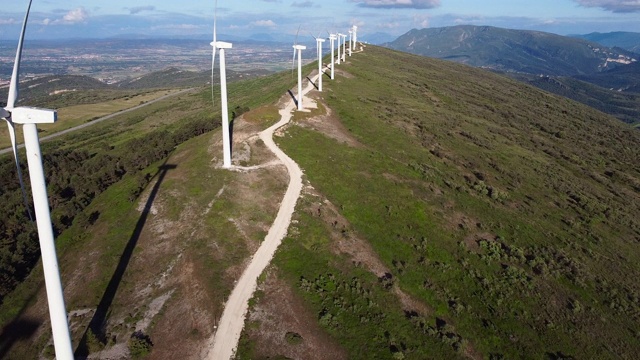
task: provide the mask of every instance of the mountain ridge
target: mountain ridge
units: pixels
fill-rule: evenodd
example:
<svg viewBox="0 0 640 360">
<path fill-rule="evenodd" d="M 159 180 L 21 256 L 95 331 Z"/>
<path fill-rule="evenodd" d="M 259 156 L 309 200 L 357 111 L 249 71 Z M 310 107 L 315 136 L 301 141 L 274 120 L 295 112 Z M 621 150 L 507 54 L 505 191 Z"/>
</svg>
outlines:
<svg viewBox="0 0 640 360">
<path fill-rule="evenodd" d="M 461 25 L 441 28 L 414 29 L 383 46 L 420 55 L 440 58 L 463 63 L 477 67 L 484 67 L 499 71 L 562 76 L 568 76 L 590 74 L 615 67 L 619 64 L 637 61 L 638 55 L 622 49 L 613 49 L 605 48 L 600 44 L 539 31 L 517 30 L 486 26 Z"/>
</svg>

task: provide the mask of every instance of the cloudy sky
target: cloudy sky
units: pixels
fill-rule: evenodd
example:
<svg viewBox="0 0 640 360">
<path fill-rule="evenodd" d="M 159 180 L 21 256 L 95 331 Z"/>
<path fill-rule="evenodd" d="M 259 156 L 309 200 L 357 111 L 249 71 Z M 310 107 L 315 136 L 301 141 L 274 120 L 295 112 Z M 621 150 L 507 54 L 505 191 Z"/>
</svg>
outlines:
<svg viewBox="0 0 640 360">
<path fill-rule="evenodd" d="M 342 30 L 353 24 L 359 25 L 361 38 L 366 39 L 366 35 L 381 32 L 400 35 L 413 28 L 450 26 L 459 24 L 488 25 L 510 28 L 547 31 L 562 34 L 581 34 L 593 32 L 627 31 L 640 32 L 640 0 L 322 0 L 274 0 L 228 1 L 220 0 L 218 6 L 219 33 L 246 36 L 259 33 L 294 34 L 301 23 L 304 32 L 319 32 L 329 29 Z M 100 38 L 127 34 L 188 36 L 210 33 L 213 24 L 214 1 L 192 0 L 155 0 L 151 1 L 111 0 L 34 0 L 28 34 L 28 39 L 75 38 L 81 37 Z M 0 41 L 16 38 L 28 0 L 3 0 L 3 10 L 0 16 Z"/>
</svg>

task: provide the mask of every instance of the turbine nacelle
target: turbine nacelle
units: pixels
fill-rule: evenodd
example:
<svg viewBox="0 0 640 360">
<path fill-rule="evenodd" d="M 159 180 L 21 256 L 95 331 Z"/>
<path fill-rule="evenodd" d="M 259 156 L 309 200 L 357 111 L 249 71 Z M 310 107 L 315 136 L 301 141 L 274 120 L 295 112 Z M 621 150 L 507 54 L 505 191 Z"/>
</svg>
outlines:
<svg viewBox="0 0 640 360">
<path fill-rule="evenodd" d="M 218 49 L 228 49 L 232 48 L 232 43 L 225 42 L 219 41 L 214 41 L 216 42 L 211 42 L 210 45 Z"/>
<path fill-rule="evenodd" d="M 54 123 L 57 119 L 57 111 L 48 109 L 43 109 L 31 107 L 19 107 L 13 109 L 11 113 L 11 119 L 13 123 L 20 124 L 49 124 Z"/>
<path fill-rule="evenodd" d="M 293 48 L 296 50 L 305 50 L 306 48 L 306 46 L 302 45 L 293 45 Z"/>
</svg>

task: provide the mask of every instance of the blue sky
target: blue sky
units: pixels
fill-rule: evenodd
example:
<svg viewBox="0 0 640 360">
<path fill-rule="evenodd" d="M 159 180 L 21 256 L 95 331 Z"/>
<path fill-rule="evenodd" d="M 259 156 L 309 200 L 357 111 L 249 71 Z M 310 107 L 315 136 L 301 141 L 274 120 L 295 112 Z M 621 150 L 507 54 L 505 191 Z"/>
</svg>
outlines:
<svg viewBox="0 0 640 360">
<path fill-rule="evenodd" d="M 438 27 L 462 24 L 487 25 L 519 29 L 538 30 L 563 34 L 582 34 L 592 32 L 629 31 L 640 32 L 640 0 L 384 0 L 274 0 L 228 1 L 220 0 L 218 4 L 219 33 L 246 36 L 257 33 L 280 34 L 295 33 L 300 23 L 305 32 L 320 32 L 326 29 L 344 30 L 354 23 L 360 27 L 360 38 L 366 40 L 366 35 L 378 32 L 400 35 L 413 28 Z M 211 33 L 215 1 L 187 0 L 126 1 L 122 0 L 68 0 L 64 1 L 34 0 L 28 38 L 39 39 L 82 37 L 108 37 L 126 34 L 187 36 Z M 28 0 L 3 0 L 3 10 L 0 16 L 0 41 L 16 38 Z"/>
</svg>

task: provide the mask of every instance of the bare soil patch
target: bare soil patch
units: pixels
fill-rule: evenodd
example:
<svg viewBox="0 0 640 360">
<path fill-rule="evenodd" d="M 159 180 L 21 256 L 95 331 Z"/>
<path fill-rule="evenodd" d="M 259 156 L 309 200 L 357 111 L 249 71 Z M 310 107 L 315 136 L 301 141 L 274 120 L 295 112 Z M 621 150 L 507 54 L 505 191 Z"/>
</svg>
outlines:
<svg viewBox="0 0 640 360">
<path fill-rule="evenodd" d="M 339 119 L 321 98 L 315 98 L 316 101 L 322 105 L 322 108 L 326 110 L 323 114 L 304 119 L 295 124 L 312 129 L 322 133 L 327 136 L 340 142 L 352 147 L 364 147 L 351 133 L 342 123 Z"/>
<path fill-rule="evenodd" d="M 247 319 L 250 326 L 246 327 L 249 335 L 255 342 L 255 351 L 262 357 L 268 358 L 280 355 L 288 358 L 313 360 L 332 359 L 338 360 L 347 359 L 347 355 L 337 342 L 328 335 L 318 324 L 316 315 L 308 310 L 303 301 L 286 283 L 278 278 L 275 269 L 272 267 L 267 270 L 265 281 L 257 287 L 261 295 L 255 306 L 250 311 Z"/>
</svg>

